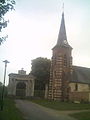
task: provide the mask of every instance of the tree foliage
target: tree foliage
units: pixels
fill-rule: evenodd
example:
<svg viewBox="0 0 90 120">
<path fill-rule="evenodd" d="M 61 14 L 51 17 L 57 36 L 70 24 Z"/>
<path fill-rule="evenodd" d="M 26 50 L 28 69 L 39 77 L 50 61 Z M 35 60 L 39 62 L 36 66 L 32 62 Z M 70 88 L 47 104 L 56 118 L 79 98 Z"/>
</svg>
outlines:
<svg viewBox="0 0 90 120">
<path fill-rule="evenodd" d="M 46 85 L 49 81 L 50 71 L 50 67 L 51 61 L 50 60 L 46 58 L 39 57 L 33 60 L 32 61 L 32 69 L 31 74 L 35 76 L 36 80 L 35 81 L 35 89 L 40 90 L 46 89 L 45 88 L 45 83 Z"/>
<path fill-rule="evenodd" d="M 1 32 L 3 28 L 7 27 L 8 20 L 7 22 L 4 17 L 7 12 L 14 9 L 15 1 L 13 0 L 0 0 L 0 32 Z M 2 42 L 6 40 L 7 36 L 1 36 L 0 34 L 0 46 Z"/>
<path fill-rule="evenodd" d="M 2 91 L 3 87 L 3 83 L 1 81 L 0 84 L 0 101 L 1 99 Z M 7 88 L 8 87 L 4 86 L 4 96 L 7 96 Z"/>
<path fill-rule="evenodd" d="M 2 82 L 0 82 L 0 87 L 3 86 Z"/>
</svg>

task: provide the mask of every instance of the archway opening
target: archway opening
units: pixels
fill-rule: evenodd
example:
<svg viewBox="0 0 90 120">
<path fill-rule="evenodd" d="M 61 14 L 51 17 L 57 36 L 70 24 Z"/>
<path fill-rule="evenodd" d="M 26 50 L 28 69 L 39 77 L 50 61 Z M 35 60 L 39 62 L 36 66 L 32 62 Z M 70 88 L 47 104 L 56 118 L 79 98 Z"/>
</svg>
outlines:
<svg viewBox="0 0 90 120">
<path fill-rule="evenodd" d="M 17 82 L 16 89 L 16 96 L 18 96 L 22 97 L 26 96 L 26 84 L 23 82 L 19 82 L 18 84 Z"/>
</svg>

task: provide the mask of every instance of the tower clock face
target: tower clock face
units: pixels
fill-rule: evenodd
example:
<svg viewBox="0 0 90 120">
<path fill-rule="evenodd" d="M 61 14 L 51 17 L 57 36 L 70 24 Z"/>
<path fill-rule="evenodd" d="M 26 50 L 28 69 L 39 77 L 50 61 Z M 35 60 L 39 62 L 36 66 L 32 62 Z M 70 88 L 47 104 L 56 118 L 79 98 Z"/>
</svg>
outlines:
<svg viewBox="0 0 90 120">
<path fill-rule="evenodd" d="M 67 44 L 67 40 L 64 40 L 64 44 Z"/>
</svg>

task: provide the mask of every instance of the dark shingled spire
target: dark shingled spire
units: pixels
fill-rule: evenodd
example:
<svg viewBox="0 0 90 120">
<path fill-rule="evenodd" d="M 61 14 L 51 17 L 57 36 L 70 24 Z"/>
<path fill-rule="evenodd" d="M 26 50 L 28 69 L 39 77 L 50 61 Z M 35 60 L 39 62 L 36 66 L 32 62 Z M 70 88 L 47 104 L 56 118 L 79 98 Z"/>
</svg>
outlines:
<svg viewBox="0 0 90 120">
<path fill-rule="evenodd" d="M 67 39 L 65 26 L 64 15 L 64 11 L 62 14 L 62 17 L 60 29 L 58 37 L 57 45 L 61 45 L 65 43 L 63 42 L 67 42 Z"/>
<path fill-rule="evenodd" d="M 68 47 L 72 49 L 72 47 L 68 44 L 66 32 L 65 23 L 64 17 L 64 13 L 63 11 L 62 16 L 61 22 L 60 29 L 57 42 L 56 46 L 59 46 L 57 47 L 61 46 Z"/>
<path fill-rule="evenodd" d="M 62 46 L 67 47 L 72 49 L 72 47 L 68 44 L 66 32 L 65 23 L 64 16 L 64 12 L 62 12 L 62 16 L 60 28 L 58 38 L 57 43 L 53 49 L 57 47 L 64 47 Z"/>
</svg>

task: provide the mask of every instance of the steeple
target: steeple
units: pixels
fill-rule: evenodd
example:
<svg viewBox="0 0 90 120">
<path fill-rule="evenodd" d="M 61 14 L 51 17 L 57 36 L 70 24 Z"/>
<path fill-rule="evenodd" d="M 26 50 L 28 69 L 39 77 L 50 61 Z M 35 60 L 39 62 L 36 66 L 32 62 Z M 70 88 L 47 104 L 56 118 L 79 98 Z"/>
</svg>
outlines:
<svg viewBox="0 0 90 120">
<path fill-rule="evenodd" d="M 60 46 L 71 47 L 68 43 L 67 38 L 65 25 L 64 14 L 64 10 L 62 13 L 62 16 L 60 28 L 58 36 L 58 38 L 56 46 Z"/>
<path fill-rule="evenodd" d="M 62 15 L 61 24 L 59 33 L 58 38 L 57 45 L 60 45 L 64 43 L 64 40 L 68 41 L 67 40 L 66 31 L 65 26 L 64 13 L 63 11 Z"/>
<path fill-rule="evenodd" d="M 68 100 L 69 96 L 69 79 L 70 81 L 69 74 L 71 73 L 72 69 L 72 55 L 71 57 L 72 47 L 68 44 L 67 39 L 65 25 L 64 16 L 64 12 L 62 12 L 62 17 L 61 22 L 60 29 L 58 37 L 57 43 L 53 49 L 52 49 L 53 51 L 51 64 L 50 75 L 49 90 L 49 94 L 48 98 L 50 99 L 57 100 Z"/>
</svg>

